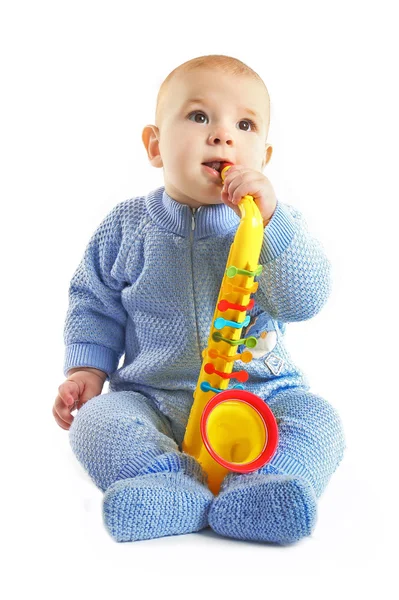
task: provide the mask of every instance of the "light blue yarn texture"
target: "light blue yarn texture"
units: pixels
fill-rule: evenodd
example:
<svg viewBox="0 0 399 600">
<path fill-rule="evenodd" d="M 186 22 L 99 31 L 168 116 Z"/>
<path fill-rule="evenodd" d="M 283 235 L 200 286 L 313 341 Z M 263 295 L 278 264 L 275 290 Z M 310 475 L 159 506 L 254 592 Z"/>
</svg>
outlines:
<svg viewBox="0 0 399 600">
<path fill-rule="evenodd" d="M 291 475 L 277 474 L 255 473 L 229 479 L 229 485 L 225 484 L 223 489 L 211 506 L 208 516 L 209 523 L 214 531 L 226 537 L 261 542 L 270 542 L 278 544 L 288 544 L 296 542 L 312 533 L 316 524 L 317 514 L 316 498 L 313 488 L 305 479 Z"/>
<path fill-rule="evenodd" d="M 196 532 L 208 527 L 208 514 L 213 498 L 212 494 L 207 487 L 198 483 L 195 479 L 181 472 L 138 475 L 133 478 L 117 481 L 108 488 L 104 497 L 103 509 L 104 522 L 111 536 L 118 542 L 138 541 L 173 535 L 179 535 Z"/>
<path fill-rule="evenodd" d="M 81 366 L 95 367 L 107 372 L 111 392 L 92 399 L 79 410 L 70 429 L 70 438 L 73 450 L 96 484 L 105 492 L 104 517 L 110 533 L 119 541 L 185 533 L 203 528 L 209 509 L 203 474 L 195 460 L 180 452 L 198 378 L 229 250 L 239 223 L 237 215 L 224 204 L 199 207 L 194 215 L 188 206 L 176 202 L 160 187 L 147 195 L 120 202 L 107 216 L 96 230 L 71 281 L 64 335 L 66 350 L 64 371 Z M 290 498 L 313 513 L 310 486 L 315 498 L 319 496 L 342 458 L 345 444 L 340 419 L 335 409 L 323 399 L 311 393 L 305 376 L 293 362 L 285 346 L 284 335 L 287 323 L 308 319 L 317 314 L 326 302 L 331 288 L 330 265 L 320 244 L 309 233 L 301 215 L 296 209 L 278 201 L 275 213 L 265 229 L 260 261 L 263 267 L 248 329 L 258 317 L 265 317 L 266 330 L 275 332 L 276 344 L 270 353 L 254 359 L 249 364 L 235 363 L 234 370 L 246 369 L 250 376 L 245 388 L 263 398 L 273 410 L 279 426 L 279 448 L 267 471 L 261 472 L 262 482 L 248 491 L 248 502 L 268 506 L 272 488 L 266 484 L 274 464 L 273 477 L 291 476 L 291 480 L 280 488 L 276 481 L 272 486 L 278 497 Z M 220 525 L 229 510 L 229 500 L 236 495 L 235 503 L 244 501 L 244 487 L 235 492 L 225 490 L 210 513 L 222 535 L 274 541 L 294 540 L 312 530 L 315 518 L 302 515 L 289 534 L 290 521 L 281 524 L 277 518 L 276 532 L 242 530 Z M 149 498 L 147 488 L 150 480 L 169 516 L 148 530 L 138 518 L 135 528 L 132 507 Z M 179 530 L 174 517 L 175 506 L 189 503 L 192 508 L 184 531 Z M 124 355 L 124 363 L 118 368 L 119 359 Z M 179 477 L 169 477 L 168 473 L 180 473 Z"/>
<path fill-rule="evenodd" d="M 144 196 L 124 201 L 115 206 L 94 233 L 70 284 L 69 303 L 64 332 L 66 348 L 64 372 L 74 367 L 87 366 L 103 370 L 108 374 L 111 391 L 134 390 L 152 399 L 173 424 L 174 432 L 180 443 L 183 437 L 202 361 L 202 351 L 206 348 L 212 319 L 231 244 L 240 221 L 237 215 L 225 204 L 202 206 L 193 214 L 189 206 L 176 202 L 161 187 Z M 308 319 L 320 311 L 330 292 L 330 265 L 320 244 L 308 232 L 300 213 L 293 208 L 278 201 L 275 213 L 265 229 L 260 261 L 264 270 L 257 280 L 260 286 L 254 296 L 255 306 L 249 313 L 252 322 L 260 313 L 267 313 L 274 325 L 278 340 L 272 354 L 284 363 L 278 375 L 273 374 L 262 357 L 244 366 L 250 377 L 244 388 L 266 399 L 279 389 L 308 385 L 305 375 L 294 364 L 285 346 L 283 332 L 287 322 Z M 242 370 L 242 364 L 236 361 L 233 370 Z M 124 353 L 124 363 L 118 370 L 118 363 Z"/>
</svg>

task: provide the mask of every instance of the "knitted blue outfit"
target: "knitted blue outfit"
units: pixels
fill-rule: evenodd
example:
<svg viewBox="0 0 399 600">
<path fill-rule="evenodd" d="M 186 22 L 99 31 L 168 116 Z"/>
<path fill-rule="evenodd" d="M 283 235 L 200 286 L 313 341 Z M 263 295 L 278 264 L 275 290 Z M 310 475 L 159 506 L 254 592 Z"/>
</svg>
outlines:
<svg viewBox="0 0 399 600">
<path fill-rule="evenodd" d="M 286 323 L 308 319 L 318 313 L 328 298 L 330 287 L 330 266 L 319 243 L 309 233 L 299 212 L 278 200 L 275 212 L 266 228 L 259 263 L 263 265 L 250 322 L 241 337 L 250 333 L 260 338 L 253 360 L 245 366 L 250 376 L 244 387 L 264 399 L 275 415 L 279 430 L 279 446 L 273 459 L 259 471 L 246 475 L 228 474 L 217 497 L 213 497 L 206 484 L 206 477 L 196 459 L 180 451 L 212 321 L 230 247 L 240 219 L 226 204 L 202 206 L 196 210 L 173 200 L 162 186 L 146 195 L 118 203 L 96 230 L 71 281 L 65 329 L 66 354 L 64 372 L 75 367 L 93 367 L 108 373 L 109 392 L 91 399 L 78 411 L 70 429 L 70 440 L 75 455 L 104 494 L 104 523 L 116 541 L 131 541 L 193 532 L 209 526 L 218 533 L 229 537 L 282 544 L 292 543 L 312 532 L 316 519 L 316 502 L 342 458 L 345 445 L 341 422 L 336 410 L 322 398 L 310 392 L 307 380 L 294 364 L 283 343 Z M 118 369 L 119 359 L 124 355 L 123 365 Z"/>
</svg>

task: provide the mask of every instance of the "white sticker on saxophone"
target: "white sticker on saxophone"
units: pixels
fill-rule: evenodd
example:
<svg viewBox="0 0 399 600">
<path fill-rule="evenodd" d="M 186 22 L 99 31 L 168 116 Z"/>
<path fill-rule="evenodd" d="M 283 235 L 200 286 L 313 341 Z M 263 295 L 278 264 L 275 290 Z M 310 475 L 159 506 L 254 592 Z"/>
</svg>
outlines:
<svg viewBox="0 0 399 600">
<path fill-rule="evenodd" d="M 245 333 L 246 337 L 253 336 L 257 338 L 257 343 L 256 347 L 250 350 L 255 359 L 264 358 L 264 363 L 274 375 L 279 375 L 284 365 L 284 361 L 278 356 L 272 352 L 276 345 L 278 340 L 277 332 L 276 331 L 277 323 L 265 313 L 262 313 L 257 316 L 247 329 Z"/>
</svg>

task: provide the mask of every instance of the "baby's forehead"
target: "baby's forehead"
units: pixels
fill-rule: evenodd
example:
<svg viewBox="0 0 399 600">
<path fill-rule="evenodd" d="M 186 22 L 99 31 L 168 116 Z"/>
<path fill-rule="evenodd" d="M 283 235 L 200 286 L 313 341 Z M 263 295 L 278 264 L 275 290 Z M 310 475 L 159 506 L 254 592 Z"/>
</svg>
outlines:
<svg viewBox="0 0 399 600">
<path fill-rule="evenodd" d="M 252 91 L 255 90 L 260 94 L 265 91 L 265 86 L 260 82 L 245 74 L 235 73 L 226 73 L 222 72 L 218 69 L 199 69 L 177 75 L 175 81 L 178 86 L 179 82 L 181 88 L 193 90 L 204 93 L 215 88 L 223 89 L 224 88 L 228 90 L 235 89 L 237 92 L 245 90 L 245 87 L 250 87 Z"/>
<path fill-rule="evenodd" d="M 222 102 L 242 108 L 256 104 L 264 106 L 269 101 L 265 91 L 259 83 L 241 75 L 230 75 L 229 78 L 219 78 L 215 79 L 215 74 L 203 77 L 198 81 L 188 76 L 179 83 L 170 91 L 168 100 L 175 104 L 177 100 L 180 104 L 201 103 L 207 104 Z"/>
<path fill-rule="evenodd" d="M 254 116 L 259 115 L 268 122 L 270 102 L 267 89 L 262 81 L 241 73 L 226 73 L 216 68 L 210 69 L 199 68 L 185 72 L 181 72 L 172 77 L 158 99 L 159 115 L 165 110 L 169 113 L 178 113 L 191 103 L 193 104 L 216 105 L 221 108 L 225 106 L 230 108 L 236 106 L 240 110 L 252 109 Z"/>
</svg>

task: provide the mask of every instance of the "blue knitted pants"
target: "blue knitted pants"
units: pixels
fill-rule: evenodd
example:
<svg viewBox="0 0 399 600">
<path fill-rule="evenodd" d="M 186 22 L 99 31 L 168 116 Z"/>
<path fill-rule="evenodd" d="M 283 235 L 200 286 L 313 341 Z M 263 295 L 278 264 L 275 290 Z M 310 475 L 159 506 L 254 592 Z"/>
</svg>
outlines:
<svg viewBox="0 0 399 600">
<path fill-rule="evenodd" d="M 179 451 L 168 419 L 160 413 L 152 402 L 137 392 L 126 391 L 103 394 L 90 400 L 77 413 L 70 429 L 70 443 L 78 459 L 100 489 L 106 492 L 104 509 L 105 521 L 110 532 L 117 541 L 127 541 L 196 531 L 208 525 L 208 520 L 214 530 L 223 535 L 244 539 L 289 543 L 309 534 L 314 525 L 315 498 L 319 497 L 342 458 L 345 446 L 341 422 L 335 409 L 319 396 L 297 387 L 278 392 L 267 401 L 276 418 L 279 429 L 279 443 L 277 452 L 270 463 L 255 473 L 247 475 L 230 474 L 225 480 L 220 493 L 215 499 L 206 487 L 202 470 L 195 459 Z M 157 517 L 152 528 L 145 526 L 145 519 L 154 519 L 154 514 L 139 513 L 138 507 L 147 503 L 153 507 L 156 503 L 151 495 L 151 489 L 155 489 L 159 504 L 155 512 Z M 182 509 L 185 505 L 182 499 L 186 499 L 187 509 L 193 513 L 185 526 L 175 524 L 183 518 Z M 288 514 L 286 504 L 296 505 L 295 512 Z M 169 512 L 166 525 L 158 514 Z M 281 506 L 279 515 L 267 514 Z M 139 532 L 133 524 L 141 519 Z M 267 522 L 266 530 L 260 526 L 261 521 Z M 253 520 L 248 503 L 253 505 Z M 233 507 L 235 511 L 233 525 L 231 519 Z M 134 506 L 130 513 L 128 508 L 130 502 Z M 262 521 L 262 509 L 266 515 Z M 180 510 L 180 515 L 171 513 Z"/>
</svg>

